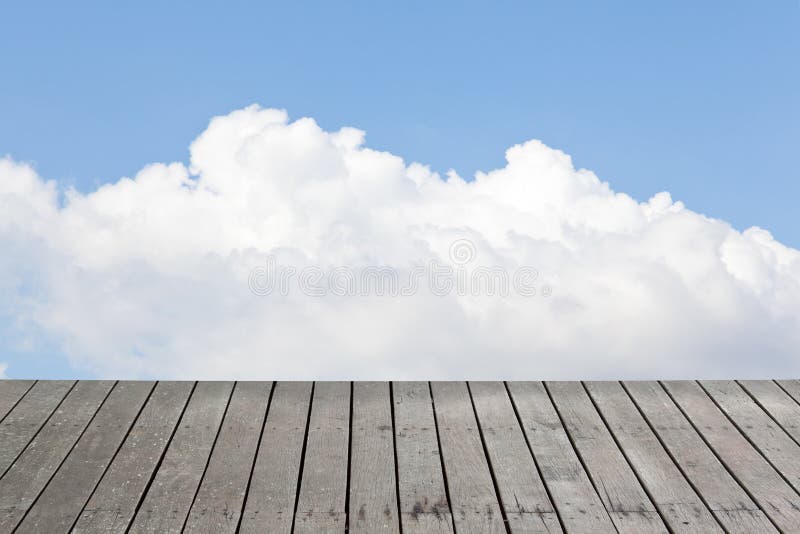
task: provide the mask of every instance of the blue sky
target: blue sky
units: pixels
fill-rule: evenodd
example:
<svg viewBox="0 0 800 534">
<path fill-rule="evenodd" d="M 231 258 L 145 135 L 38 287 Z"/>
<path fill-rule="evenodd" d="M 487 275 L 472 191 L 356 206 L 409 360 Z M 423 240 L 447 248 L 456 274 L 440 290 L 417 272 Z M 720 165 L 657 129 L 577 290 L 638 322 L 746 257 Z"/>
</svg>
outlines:
<svg viewBox="0 0 800 534">
<path fill-rule="evenodd" d="M 492 237 L 516 233 L 538 244 L 513 250 L 507 264 L 518 265 L 532 256 L 543 273 L 561 277 L 551 308 L 509 305 L 522 320 L 505 333 L 501 313 L 453 302 L 440 308 L 426 304 L 393 317 L 380 307 L 340 317 L 335 328 L 323 320 L 340 312 L 292 302 L 276 320 L 270 302 L 253 304 L 249 295 L 234 297 L 248 268 L 240 236 L 262 254 L 309 238 L 291 227 L 263 237 L 270 213 L 313 214 L 319 229 L 360 218 L 327 197 L 287 187 L 283 205 L 272 205 L 273 196 L 254 197 L 260 209 L 241 219 L 242 227 L 225 227 L 242 210 L 235 194 L 215 200 L 228 241 L 198 238 L 207 206 L 166 186 L 153 196 L 150 186 L 166 178 L 153 171 L 147 184 L 117 189 L 74 210 L 40 220 L 36 195 L 17 185 L 28 180 L 14 168 L 5 170 L 13 205 L 32 205 L 0 214 L 0 248 L 10 252 L 0 263 L 0 363 L 12 377 L 124 376 L 173 376 L 221 365 L 260 376 L 298 378 L 320 365 L 309 352 L 317 345 L 332 353 L 333 371 L 316 377 L 343 377 L 355 336 L 324 337 L 363 319 L 376 334 L 398 327 L 397 334 L 362 344 L 365 378 L 405 377 L 389 373 L 408 353 L 437 346 L 443 354 L 407 367 L 445 370 L 414 378 L 447 378 L 447 350 L 471 363 L 486 360 L 481 347 L 498 347 L 498 369 L 516 369 L 534 346 L 541 355 L 550 349 L 564 369 L 606 369 L 620 362 L 604 359 L 622 346 L 629 377 L 642 378 L 677 351 L 689 358 L 678 378 L 725 368 L 755 377 L 749 354 L 773 351 L 770 370 L 796 370 L 800 309 L 800 256 L 779 246 L 800 247 L 797 213 L 800 186 L 800 1 L 778 0 L 768 2 L 394 2 L 245 3 L 149 2 L 13 2 L 0 5 L 0 155 L 31 163 L 41 177 L 86 194 L 155 162 L 188 162 L 188 146 L 200 133 L 212 139 L 202 150 L 207 161 L 231 162 L 237 128 L 260 127 L 267 113 L 251 110 L 227 116 L 219 128 L 209 128 L 209 119 L 254 104 L 287 110 L 291 119 L 312 116 L 324 131 L 302 134 L 325 145 L 342 125 L 366 130 L 366 145 L 470 179 L 475 171 L 503 168 L 508 147 L 535 138 L 572 156 L 574 162 L 640 202 L 667 190 L 693 213 L 673 213 L 665 200 L 655 210 L 669 211 L 669 231 L 661 231 L 650 207 L 632 207 L 590 186 L 563 161 L 551 169 L 537 164 L 555 157 L 546 146 L 527 145 L 527 180 L 552 180 L 563 188 L 538 186 L 549 202 L 519 208 L 525 217 L 504 219 L 516 209 L 503 192 L 528 193 L 514 168 L 500 173 L 497 190 L 449 191 L 446 203 L 427 193 L 416 209 L 396 207 L 394 197 L 366 189 L 347 193 L 376 194 L 376 208 L 352 234 L 356 251 L 386 262 L 399 229 L 380 226 L 395 217 L 409 228 L 436 228 L 406 245 L 443 243 L 455 229 L 471 227 L 475 238 L 499 258 L 508 250 Z M 277 338 L 295 370 L 270 359 L 260 368 L 248 357 Z M 772 232 L 777 244 L 761 234 L 735 235 L 693 212 L 729 221 L 737 230 L 758 226 Z M 146 209 L 163 201 L 167 212 L 187 207 L 190 223 L 160 220 Z M 193 276 L 175 277 L 168 251 L 192 243 L 178 260 L 191 266 Z M 593 238 L 575 243 L 544 230 L 576 225 Z M 302 173 L 331 155 L 311 152 L 312 161 L 280 160 L 285 168 Z M 100 204 L 111 213 L 121 205 L 134 207 L 130 219 L 92 218 Z M 648 220 L 627 243 L 614 236 L 629 221 Z M 272 176 L 263 183 L 233 184 L 263 193 L 286 177 Z M 254 176 L 269 175 L 270 140 L 263 140 L 266 165 L 247 169 Z M 496 330 L 473 331 L 475 317 L 499 321 Z M 536 320 L 554 338 L 525 337 Z M 380 167 L 375 174 L 390 192 L 395 174 Z M 428 327 L 429 346 L 416 347 L 418 329 Z M 276 135 L 294 147 L 290 126 L 280 126 Z M 200 173 L 213 191 L 216 167 Z M 173 360 L 183 351 L 200 353 L 196 361 Z M 650 251 L 661 249 L 663 264 L 653 268 Z M 291 317 L 305 317 L 308 329 L 298 332 Z M 320 198 L 326 201 L 309 211 L 303 202 Z M 373 164 L 364 152 L 357 153 L 361 165 Z M 486 220 L 460 220 L 479 211 Z M 188 297 L 183 283 L 201 288 Z M 315 251 L 338 250 L 339 242 Z M 63 270 L 44 265 L 64 261 Z M 253 315 L 236 315 L 254 305 Z M 214 343 L 231 350 L 222 356 Z"/>
<path fill-rule="evenodd" d="M 463 176 L 501 166 L 506 147 L 535 137 L 572 155 L 577 165 L 591 169 L 615 188 L 642 200 L 664 189 L 696 211 L 728 220 L 738 228 L 760 225 L 785 244 L 800 247 L 800 225 L 795 224 L 800 185 L 797 157 L 800 140 L 800 6 L 796 0 L 765 2 L 536 2 L 286 3 L 278 4 L 143 2 L 127 4 L 14 2 L 0 6 L 0 152 L 34 164 L 41 175 L 86 192 L 155 161 L 186 161 L 188 143 L 207 126 L 209 118 L 252 103 L 287 109 L 291 117 L 312 116 L 327 130 L 350 125 L 366 130 L 368 144 L 445 171 L 452 166 Z"/>
</svg>

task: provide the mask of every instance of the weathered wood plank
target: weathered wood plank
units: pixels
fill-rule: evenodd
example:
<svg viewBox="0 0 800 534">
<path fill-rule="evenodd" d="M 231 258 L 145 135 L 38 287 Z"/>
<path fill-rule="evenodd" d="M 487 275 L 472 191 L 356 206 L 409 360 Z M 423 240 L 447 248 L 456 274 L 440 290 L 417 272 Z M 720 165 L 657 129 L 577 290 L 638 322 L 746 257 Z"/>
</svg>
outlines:
<svg viewBox="0 0 800 534">
<path fill-rule="evenodd" d="M 775 382 L 766 380 L 743 380 L 738 383 L 756 400 L 758 404 L 774 418 L 784 431 L 790 435 L 796 442 L 800 442 L 800 405 Z"/>
<path fill-rule="evenodd" d="M 35 381 L 31 380 L 0 380 L 0 422 L 2 422 L 6 416 L 20 400 L 32 387 Z"/>
<path fill-rule="evenodd" d="M 667 532 L 661 518 L 619 449 L 580 382 L 547 382 L 546 386 L 570 436 L 574 445 L 595 485 L 603 502 L 619 531 L 638 532 L 643 530 Z"/>
<path fill-rule="evenodd" d="M 800 532 L 800 493 L 775 468 L 800 473 L 800 385 L 798 381 L 567 383 L 448 382 L 444 383 L 320 383 L 318 395 L 311 383 L 275 383 L 273 394 L 265 383 L 198 383 L 204 395 L 192 394 L 193 383 L 140 383 L 31 381 L 10 393 L 0 380 L 0 402 L 10 406 L 0 421 L 0 484 L 0 532 L 66 532 L 75 520 L 75 532 L 164 531 L 221 532 L 258 532 L 314 532 L 368 532 L 558 532 L 604 532 L 664 530 L 663 517 L 671 532 L 720 530 L 709 519 L 713 516 L 727 533 Z M 656 509 L 636 509 L 635 484 Z M 614 479 L 626 471 L 635 491 Z M 458 512 L 451 515 L 448 491 Z"/>
<path fill-rule="evenodd" d="M 148 400 L 125 441 L 86 505 L 74 528 L 74 533 L 97 533 L 124 532 L 131 522 L 148 483 L 151 479 L 176 427 L 194 386 L 194 382 L 159 382 Z"/>
<path fill-rule="evenodd" d="M 523 513 L 517 512 L 507 512 L 506 515 L 508 527 L 512 534 L 529 534 L 552 533 L 559 533 L 563 532 L 556 512 L 545 513 L 527 512 Z"/>
<path fill-rule="evenodd" d="M 526 441 L 503 382 L 470 382 L 469 386 L 490 461 L 490 466 L 500 494 L 500 500 L 511 528 L 512 532 L 561 532 L 559 522 Z"/>
<path fill-rule="evenodd" d="M 310 406 L 312 382 L 279 382 L 275 386 L 253 472 L 241 524 L 241 533 L 261 533 L 268 528 L 271 533 L 288 534 L 291 529 L 297 491 L 303 446 Z"/>
<path fill-rule="evenodd" d="M 505 528 L 502 513 L 493 483 L 467 386 L 465 382 L 432 382 L 431 387 L 441 451 L 456 531 L 461 532 L 504 532 Z"/>
<path fill-rule="evenodd" d="M 657 382 L 646 382 L 633 381 L 624 383 L 627 391 L 650 423 L 663 444 L 705 501 L 710 509 L 727 531 L 744 534 L 776 531 L 772 524 L 718 459 L 663 389 Z"/>
<path fill-rule="evenodd" d="M 53 413 L 74 385 L 75 381 L 38 381 L 9 413 L 0 425 L 0 472 L 0 478 L 4 474 L 34 437 Z"/>
<path fill-rule="evenodd" d="M 544 387 L 541 382 L 508 382 L 508 389 L 522 425 L 523 432 L 539 465 L 543 480 L 549 490 L 554 504 L 567 532 L 583 532 L 612 533 L 617 531 L 577 456 Z"/>
<path fill-rule="evenodd" d="M 623 388 L 618 382 L 587 382 L 585 386 L 619 445 L 655 504 L 662 517 L 668 524 L 672 532 L 722 532 L 722 528 L 667 453 Z"/>
<path fill-rule="evenodd" d="M 398 482 L 402 529 L 405 534 L 434 532 L 453 533 L 452 520 L 444 483 L 444 478 L 428 382 L 396 382 L 392 384 L 395 421 L 395 439 L 398 470 Z"/>
<path fill-rule="evenodd" d="M 725 466 L 746 489 L 765 514 L 781 529 L 787 532 L 800 531 L 800 497 L 781 477 L 764 458 L 743 436 L 696 382 L 684 381 L 669 381 L 663 383 L 670 396 L 692 423 L 696 431 L 700 433 Z"/>
<path fill-rule="evenodd" d="M 235 533 L 238 526 L 250 474 L 266 414 L 272 382 L 237 382 L 215 446 L 185 527 L 186 531 L 194 533 Z"/>
<path fill-rule="evenodd" d="M 159 468 L 133 521 L 130 532 L 155 532 L 160 533 L 181 531 L 205 469 L 233 389 L 233 382 L 199 382 L 196 387 Z"/>
<path fill-rule="evenodd" d="M 127 435 L 154 386 L 154 382 L 135 382 L 123 381 L 116 385 L 66 459 L 48 484 L 17 529 L 17 533 L 65 532 L 69 531 Z"/>
<path fill-rule="evenodd" d="M 394 433 L 392 421 L 390 394 L 390 386 L 388 382 L 355 382 L 353 386 L 353 414 L 352 418 L 350 491 L 349 496 L 349 532 L 375 533 L 382 532 L 399 533 L 398 505 L 395 472 Z"/>
<path fill-rule="evenodd" d="M 114 381 L 80 381 L 70 392 L 31 442 L 0 481 L 0 533 L 10 532 L 17 526 L 73 447 L 100 407 L 114 385 Z"/>
<path fill-rule="evenodd" d="M 740 431 L 745 434 L 768 460 L 789 482 L 796 490 L 800 492 L 800 446 L 734 381 L 700 381 L 701 385 L 736 425 Z"/>
<path fill-rule="evenodd" d="M 294 527 L 296 533 L 345 532 L 346 520 L 346 496 L 347 490 L 350 413 L 350 382 L 317 382 L 315 386 L 307 439 L 306 451 Z"/>
<path fill-rule="evenodd" d="M 800 380 L 794 379 L 796 380 L 777 380 L 776 383 L 793 398 L 796 402 L 800 403 Z"/>
<path fill-rule="evenodd" d="M 728 532 L 732 534 L 758 534 L 775 533 L 779 532 L 767 516 L 759 509 L 753 510 L 743 509 L 737 510 L 717 510 L 713 512 Z"/>
</svg>

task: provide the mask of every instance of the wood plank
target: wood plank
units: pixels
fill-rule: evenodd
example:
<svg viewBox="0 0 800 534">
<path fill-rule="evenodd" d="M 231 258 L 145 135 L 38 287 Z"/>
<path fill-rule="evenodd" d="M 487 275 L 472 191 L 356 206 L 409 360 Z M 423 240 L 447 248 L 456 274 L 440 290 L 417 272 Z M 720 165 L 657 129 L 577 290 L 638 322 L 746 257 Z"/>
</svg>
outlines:
<svg viewBox="0 0 800 534">
<path fill-rule="evenodd" d="M 390 386 L 388 382 L 355 382 L 353 386 L 353 407 L 351 444 L 349 510 L 349 532 L 377 533 L 382 532 L 399 533 L 399 525 L 395 470 L 394 438 L 390 394 Z"/>
<path fill-rule="evenodd" d="M 104 401 L 114 385 L 114 381 L 79 381 L 0 481 L 0 533 L 10 532 L 16 527 L 72 449 Z"/>
<path fill-rule="evenodd" d="M 159 382 L 141 412 L 124 443 L 86 505 L 73 531 L 79 533 L 125 532 L 133 518 L 137 508 L 176 427 L 194 386 L 194 382 Z"/>
<path fill-rule="evenodd" d="M 526 441 L 503 382 L 470 382 L 469 386 L 475 409 L 490 461 L 490 466 L 500 494 L 500 500 L 512 532 L 561 532 L 561 527 Z"/>
<path fill-rule="evenodd" d="M 0 381 L 0 422 L 2 422 L 7 415 L 16 405 L 20 400 L 31 388 L 36 381 L 30 380 L 12 380 L 4 379 Z"/>
<path fill-rule="evenodd" d="M 565 528 L 569 532 L 582 532 L 615 533 L 616 529 L 574 450 L 544 387 L 541 382 L 507 382 L 513 404 L 521 422 L 524 435 L 541 469 L 542 478 L 548 489 Z"/>
<path fill-rule="evenodd" d="M 738 382 L 758 404 L 764 410 L 780 425 L 783 430 L 793 438 L 796 442 L 800 442 L 800 405 L 774 381 L 764 380 L 744 380 Z"/>
<path fill-rule="evenodd" d="M 317 382 L 315 386 L 308 432 L 306 450 L 294 527 L 296 533 L 313 532 L 345 532 L 346 520 L 346 503 L 350 422 L 350 392 L 351 386 L 349 382 Z"/>
<path fill-rule="evenodd" d="M 76 381 L 38 381 L 17 404 L 0 424 L 0 471 L 0 478 L 4 474 L 51 416 L 73 386 Z"/>
<path fill-rule="evenodd" d="M 133 521 L 130 532 L 181 532 L 206 467 L 233 389 L 233 382 L 199 382 L 196 387 L 159 468 Z"/>
<path fill-rule="evenodd" d="M 585 386 L 622 451 L 672 532 L 722 532 L 722 528 L 675 464 L 621 385 L 617 382 L 587 382 Z"/>
<path fill-rule="evenodd" d="M 70 453 L 16 530 L 19 533 L 64 532 L 69 531 L 127 435 L 154 386 L 154 382 L 124 381 L 116 385 Z"/>
<path fill-rule="evenodd" d="M 767 459 L 788 481 L 796 490 L 800 492 L 800 447 L 735 381 L 700 381 L 701 386 L 716 402 L 735 424 L 738 428 L 760 451 Z"/>
<path fill-rule="evenodd" d="M 392 386 L 395 421 L 395 439 L 398 470 L 398 486 L 403 534 L 435 532 L 453 533 L 452 520 L 446 492 L 429 386 L 427 382 L 394 382 Z"/>
<path fill-rule="evenodd" d="M 465 382 L 433 382 L 431 387 L 441 451 L 456 532 L 505 532 L 503 517 L 487 461 L 467 386 Z"/>
<path fill-rule="evenodd" d="M 268 406 L 272 382 L 237 382 L 206 472 L 189 515 L 185 530 L 194 533 L 235 533 L 240 519 L 251 471 Z"/>
<path fill-rule="evenodd" d="M 800 403 L 800 380 L 794 379 L 796 380 L 777 380 L 776 383 L 793 398 L 796 402 Z"/>
<path fill-rule="evenodd" d="M 800 493 L 775 468 L 799 471 L 800 381 L 565 383 L 448 382 L 444 383 L 320 383 L 317 392 L 310 383 L 276 383 L 270 400 L 269 384 L 251 382 L 212 386 L 202 382 L 197 388 L 228 387 L 216 400 L 199 401 L 190 383 L 138 383 L 39 381 L 18 396 L 0 424 L 0 463 L 8 456 L 5 477 L 0 472 L 0 532 L 66 532 L 76 520 L 75 532 L 153 531 L 234 532 L 240 519 L 242 532 L 290 532 L 294 521 L 296 532 L 364 532 L 472 532 L 615 531 L 663 530 L 662 517 L 671 531 L 718 531 L 711 514 L 726 532 L 800 532 Z M 657 511 L 635 509 L 634 491 L 613 479 L 626 470 Z M 457 513 L 450 515 L 449 491 Z"/>
<path fill-rule="evenodd" d="M 667 530 L 661 518 L 622 453 L 619 449 L 580 382 L 547 382 L 546 386 L 569 434 L 573 443 L 598 491 L 602 501 L 620 532 L 638 532 L 643 530 L 663 532 Z"/>
<path fill-rule="evenodd" d="M 789 532 L 800 531 L 800 497 L 745 438 L 728 419 L 700 386 L 696 382 L 686 381 L 669 381 L 662 383 L 673 400 L 691 422 L 694 428 L 715 452 L 726 467 L 747 491 L 764 513 L 782 530 Z"/>
<path fill-rule="evenodd" d="M 744 534 L 776 531 L 770 521 L 731 475 L 658 383 L 633 381 L 624 383 L 627 391 L 650 423 L 663 444 L 705 501 L 712 512 L 727 531 Z"/>
<path fill-rule="evenodd" d="M 310 406 L 312 382 L 279 382 L 275 386 L 253 472 L 242 519 L 240 533 L 259 533 L 268 528 L 271 533 L 288 534 L 291 530 L 298 485 L 303 446 Z"/>
</svg>

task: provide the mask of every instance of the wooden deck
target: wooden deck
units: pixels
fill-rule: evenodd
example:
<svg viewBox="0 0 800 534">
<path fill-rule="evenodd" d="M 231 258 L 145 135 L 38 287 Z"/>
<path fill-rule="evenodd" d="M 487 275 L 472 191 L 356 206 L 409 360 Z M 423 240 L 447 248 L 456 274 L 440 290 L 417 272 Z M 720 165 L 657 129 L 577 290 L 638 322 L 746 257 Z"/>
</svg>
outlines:
<svg viewBox="0 0 800 534">
<path fill-rule="evenodd" d="M 435 533 L 632 532 L 800 532 L 800 381 L 614 382 L 370 382 L 216 382 L 0 381 L 0 533 L 103 532 Z"/>
</svg>

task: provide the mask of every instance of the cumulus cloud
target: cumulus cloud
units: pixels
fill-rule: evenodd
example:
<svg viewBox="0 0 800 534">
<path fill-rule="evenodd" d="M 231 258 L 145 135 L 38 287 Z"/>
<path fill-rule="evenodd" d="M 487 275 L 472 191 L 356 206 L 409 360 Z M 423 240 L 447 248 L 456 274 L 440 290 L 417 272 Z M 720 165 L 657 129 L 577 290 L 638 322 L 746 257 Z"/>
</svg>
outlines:
<svg viewBox="0 0 800 534">
<path fill-rule="evenodd" d="M 644 203 L 617 192 L 587 169 L 575 169 L 569 156 L 534 140 L 507 150 L 505 166 L 465 180 L 452 172 L 443 177 L 424 166 L 366 147 L 364 133 L 351 127 L 328 133 L 307 117 L 291 122 L 284 111 L 253 106 L 215 118 L 190 147 L 190 163 L 151 164 L 131 178 L 123 178 L 84 195 L 42 178 L 29 165 L 6 158 L 0 161 L 0 311 L 8 330 L 36 351 L 36 338 L 56 344 L 73 365 L 98 376 L 186 378 L 344 378 L 348 379 L 750 377 L 797 374 L 800 366 L 800 251 L 784 246 L 759 227 L 739 232 L 726 223 L 691 211 L 662 191 Z M 401 280 L 430 262 L 454 268 L 455 289 L 446 294 L 423 283 L 408 295 L 339 294 L 329 289 L 324 296 L 310 296 L 299 289 L 297 273 L 289 291 L 254 292 L 253 273 L 265 274 L 267 264 L 328 276 L 342 266 L 357 276 L 372 267 L 392 267 Z M 482 267 L 513 274 L 529 267 L 535 294 L 458 291 L 458 273 Z M 456 241 L 473 247 L 465 263 L 453 262 L 451 246 Z"/>
</svg>

